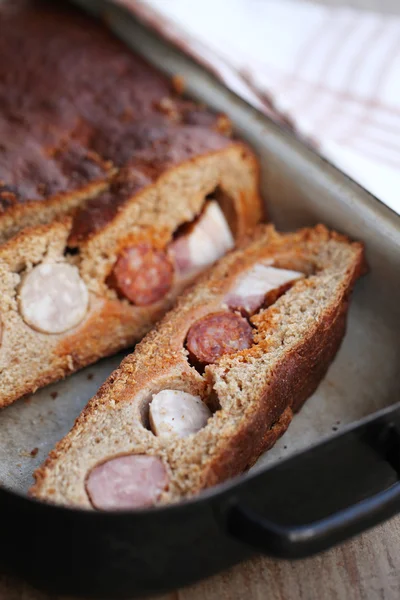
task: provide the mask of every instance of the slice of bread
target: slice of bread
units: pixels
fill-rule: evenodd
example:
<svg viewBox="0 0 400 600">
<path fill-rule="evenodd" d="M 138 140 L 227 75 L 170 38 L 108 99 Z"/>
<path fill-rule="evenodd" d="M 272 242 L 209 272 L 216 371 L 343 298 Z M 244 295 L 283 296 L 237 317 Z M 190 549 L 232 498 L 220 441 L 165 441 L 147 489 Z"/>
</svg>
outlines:
<svg viewBox="0 0 400 600">
<path fill-rule="evenodd" d="M 212 197 L 223 235 L 222 240 L 208 240 L 217 258 L 261 219 L 263 211 L 259 190 L 259 171 L 257 159 L 245 144 L 229 137 L 229 120 L 178 95 L 170 81 L 126 48 L 99 23 L 66 3 L 18 1 L 1 3 L 0 90 L 2 143 L 0 147 L 0 342 L 0 407 L 85 365 L 137 342 L 171 305 L 177 294 L 213 260 L 207 246 L 207 230 L 203 232 L 197 254 L 209 256 L 209 261 L 197 259 L 198 270 L 181 273 L 173 250 L 207 214 Z M 142 262 L 141 273 L 134 273 L 138 257 Z M 196 263 L 195 250 L 190 247 L 189 257 Z"/>
<path fill-rule="evenodd" d="M 58 443 L 42 467 L 34 473 L 36 481 L 30 493 L 38 498 L 60 504 L 92 508 L 125 508 L 170 503 L 189 497 L 203 489 L 240 473 L 251 466 L 286 430 L 294 414 L 317 388 L 338 350 L 345 332 L 350 295 L 354 282 L 365 270 L 363 246 L 320 226 L 280 235 L 270 226 L 261 226 L 242 247 L 223 258 L 178 300 L 177 304 L 122 363 L 101 388 L 79 417 L 70 433 Z M 254 286 L 245 285 L 263 270 L 274 275 L 288 273 L 289 284 L 274 283 L 280 288 L 279 293 L 268 294 L 249 310 L 243 311 L 237 298 L 238 289 L 253 298 Z M 192 359 L 200 348 L 210 355 L 207 366 L 199 367 Z M 240 322 L 241 335 L 230 338 L 236 322 Z M 210 328 L 210 316 L 218 324 Z M 247 338 L 250 328 L 254 339 Z M 166 396 L 173 403 L 165 404 Z"/>
<path fill-rule="evenodd" d="M 185 286 L 198 276 L 199 269 L 181 275 L 170 251 L 175 241 L 186 238 L 186 232 L 179 233 L 181 226 L 207 214 L 211 204 L 231 222 L 232 243 L 259 220 L 261 215 L 261 200 L 258 194 L 258 166 L 252 154 L 239 143 L 233 143 L 225 149 L 194 157 L 168 169 L 141 189 L 129 185 L 137 172 L 129 170 L 125 179 L 121 177 L 112 195 L 104 193 L 105 204 L 99 203 L 86 208 L 85 224 L 92 230 L 76 237 L 76 220 L 66 217 L 61 221 L 25 229 L 0 247 L 0 307 L 1 329 L 0 362 L 0 407 L 105 356 L 132 345 L 140 339 L 165 312 Z M 28 309 L 24 306 L 26 283 L 30 275 L 45 265 L 53 265 L 69 264 L 75 268 L 70 277 L 76 277 L 89 295 L 89 304 L 78 322 L 67 320 L 72 308 L 62 300 L 57 312 L 64 311 L 67 322 L 59 331 L 57 321 L 52 328 L 40 327 L 52 308 L 41 303 L 54 302 L 50 296 L 51 279 L 42 279 L 42 295 L 29 289 L 32 299 Z M 168 284 L 156 297 L 136 302 L 134 297 L 121 293 L 110 277 L 124 252 L 144 249 L 164 259 L 158 268 L 159 278 L 167 270 Z M 199 246 L 198 253 L 204 253 L 219 240 L 206 239 L 208 247 Z M 230 248 L 230 244 L 216 248 L 216 258 Z M 105 205 L 111 199 L 112 210 L 117 206 L 116 213 L 110 216 Z M 128 271 L 127 277 L 133 277 L 129 287 L 135 286 L 135 277 Z M 59 300 L 63 293 L 61 288 L 53 292 Z M 213 202 L 205 200 L 216 189 Z M 154 285 L 150 273 L 148 284 Z"/>
</svg>

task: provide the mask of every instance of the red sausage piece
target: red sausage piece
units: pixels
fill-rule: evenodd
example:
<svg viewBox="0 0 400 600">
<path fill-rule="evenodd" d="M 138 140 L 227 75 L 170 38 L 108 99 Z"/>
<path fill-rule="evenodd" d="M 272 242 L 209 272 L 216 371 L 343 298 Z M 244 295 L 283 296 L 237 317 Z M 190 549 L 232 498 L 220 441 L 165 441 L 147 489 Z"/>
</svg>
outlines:
<svg viewBox="0 0 400 600">
<path fill-rule="evenodd" d="M 161 250 L 157 250 L 146 244 L 139 245 L 125 248 L 115 264 L 111 277 L 111 283 L 118 291 L 122 295 L 135 305 L 144 306 L 152 304 L 162 299 L 170 289 L 173 279 L 173 267 L 166 254 Z"/>
<path fill-rule="evenodd" d="M 226 311 L 211 314 L 195 322 L 190 329 L 187 336 L 186 346 L 189 353 L 189 357 L 192 362 L 199 365 L 204 366 L 211 363 L 215 363 L 219 358 L 225 354 L 231 354 L 251 347 L 253 339 L 252 329 L 248 322 L 244 318 L 237 314 Z"/>
<path fill-rule="evenodd" d="M 90 472 L 86 485 L 87 492 L 93 506 L 101 510 L 115 510 L 139 508 L 154 505 L 168 484 L 168 478 L 166 470 L 160 458 L 154 456 L 138 455 L 127 455 L 112 459 L 96 467 Z"/>
</svg>

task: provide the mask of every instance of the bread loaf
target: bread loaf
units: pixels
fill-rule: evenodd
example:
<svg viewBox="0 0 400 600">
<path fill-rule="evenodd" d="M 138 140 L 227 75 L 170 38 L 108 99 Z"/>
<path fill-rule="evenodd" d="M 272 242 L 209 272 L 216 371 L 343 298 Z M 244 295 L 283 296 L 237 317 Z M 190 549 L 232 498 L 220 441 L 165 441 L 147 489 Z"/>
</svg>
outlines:
<svg viewBox="0 0 400 600">
<path fill-rule="evenodd" d="M 249 468 L 287 429 L 293 415 L 317 388 L 339 348 L 345 332 L 350 295 L 355 281 L 365 270 L 363 246 L 320 226 L 280 235 L 272 226 L 262 226 L 242 247 L 223 258 L 179 299 L 176 305 L 142 341 L 100 389 L 77 420 L 71 432 L 57 444 L 42 467 L 37 470 L 31 494 L 43 500 L 67 505 L 101 509 L 123 509 L 166 504 L 190 497 Z"/>
<path fill-rule="evenodd" d="M 17 1 L 1 3 L 0 70 L 0 133 L 0 312 L 1 330 L 0 361 L 0 407 L 91 362 L 137 342 L 172 303 L 177 294 L 203 270 L 233 246 L 262 216 L 257 159 L 245 144 L 230 137 L 229 120 L 180 96 L 170 81 L 129 50 L 97 22 L 66 3 Z"/>
</svg>

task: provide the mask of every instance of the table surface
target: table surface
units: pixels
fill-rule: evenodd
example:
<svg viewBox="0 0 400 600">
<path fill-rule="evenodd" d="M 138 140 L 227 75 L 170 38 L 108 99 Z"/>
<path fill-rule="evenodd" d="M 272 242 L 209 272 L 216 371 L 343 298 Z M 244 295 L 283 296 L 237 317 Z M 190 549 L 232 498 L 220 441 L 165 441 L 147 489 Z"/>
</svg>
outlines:
<svg viewBox="0 0 400 600">
<path fill-rule="evenodd" d="M 158 597 L 158 600 L 322 600 L 400 600 L 400 516 L 336 548 L 316 557 L 295 562 L 278 561 L 263 557 L 257 557 L 220 574 L 188 588 Z M 34 590 L 21 582 L 0 575 L 0 600 L 73 600 L 69 598 L 49 596 Z M 396 0 L 318 0 L 322 3 L 334 5 L 348 5 L 395 13 L 400 12 L 400 3 Z"/>
<path fill-rule="evenodd" d="M 185 589 L 158 597 L 159 600 L 337 600 L 400 600 L 400 516 L 357 538 L 316 557 L 294 562 L 278 561 L 263 557 L 257 557 L 211 578 Z M 0 576 L 0 600 L 73 600 L 65 598 L 50 596 L 33 590 L 20 582 Z"/>
</svg>

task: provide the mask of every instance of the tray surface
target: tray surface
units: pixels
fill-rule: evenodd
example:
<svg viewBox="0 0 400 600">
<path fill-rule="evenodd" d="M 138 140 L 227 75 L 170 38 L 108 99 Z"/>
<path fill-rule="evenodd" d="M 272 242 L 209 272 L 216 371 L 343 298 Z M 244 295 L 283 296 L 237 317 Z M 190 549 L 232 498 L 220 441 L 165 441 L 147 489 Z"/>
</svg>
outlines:
<svg viewBox="0 0 400 600">
<path fill-rule="evenodd" d="M 235 122 L 238 133 L 249 141 L 259 154 L 262 166 L 262 189 L 272 219 L 282 230 L 321 222 L 366 242 L 371 271 L 356 287 L 349 318 L 348 332 L 341 349 L 324 382 L 294 420 L 288 431 L 273 449 L 260 458 L 253 470 L 258 470 L 339 431 L 343 427 L 392 404 L 399 398 L 400 383 L 397 375 L 400 355 L 400 343 L 397 332 L 400 321 L 400 219 L 336 170 L 276 127 L 218 84 L 190 61 L 154 38 L 117 10 L 108 13 L 108 22 L 116 33 L 167 72 L 184 74 L 190 94 L 219 110 L 225 110 Z M 75 418 L 101 384 L 122 359 L 120 355 L 96 364 L 62 382 L 48 387 L 2 411 L 0 421 L 0 483 L 9 489 L 26 492 L 32 482 L 31 474 L 53 446 L 70 428 Z"/>
</svg>

